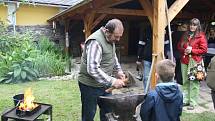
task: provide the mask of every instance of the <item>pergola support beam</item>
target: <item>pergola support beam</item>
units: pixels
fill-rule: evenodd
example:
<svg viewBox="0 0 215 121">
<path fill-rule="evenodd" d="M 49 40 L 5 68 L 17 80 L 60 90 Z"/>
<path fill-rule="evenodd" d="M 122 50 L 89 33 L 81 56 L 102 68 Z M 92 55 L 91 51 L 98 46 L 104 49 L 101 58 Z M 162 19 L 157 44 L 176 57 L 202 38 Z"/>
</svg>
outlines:
<svg viewBox="0 0 215 121">
<path fill-rule="evenodd" d="M 95 11 L 91 11 L 91 12 L 85 15 L 83 21 L 84 19 L 84 24 L 85 38 L 87 38 L 91 33 L 92 28 L 92 24 L 94 20 L 95 15 Z"/>
<path fill-rule="evenodd" d="M 122 9 L 110 8 L 106 8 L 104 9 L 100 9 L 96 11 L 96 13 L 111 14 L 125 15 L 138 16 L 147 16 L 147 15 L 144 10 L 140 10 L 126 9 Z"/>
<path fill-rule="evenodd" d="M 158 55 L 156 56 L 152 56 L 155 61 L 154 65 L 151 66 L 153 66 L 151 82 L 151 87 L 154 88 L 156 87 L 157 82 L 155 74 L 155 66 L 157 62 L 163 59 L 164 59 L 164 42 L 164 38 L 166 23 L 165 24 L 164 19 L 166 22 L 165 5 L 166 0 L 155 0 L 153 4 L 154 4 L 153 11 L 153 55 Z"/>
<path fill-rule="evenodd" d="M 168 11 L 169 15 L 168 13 L 169 19 L 169 21 L 172 21 L 175 17 L 181 10 L 189 1 L 190 0 L 176 0 L 171 6 Z"/>
<path fill-rule="evenodd" d="M 148 0 L 139 0 L 139 1 L 145 12 L 152 26 L 153 24 L 153 17 L 152 19 L 153 15 L 153 8 L 151 2 Z"/>
<path fill-rule="evenodd" d="M 94 29 L 98 24 L 99 23 L 107 16 L 107 14 L 103 14 L 101 15 L 94 21 L 92 25 L 92 29 Z"/>
</svg>

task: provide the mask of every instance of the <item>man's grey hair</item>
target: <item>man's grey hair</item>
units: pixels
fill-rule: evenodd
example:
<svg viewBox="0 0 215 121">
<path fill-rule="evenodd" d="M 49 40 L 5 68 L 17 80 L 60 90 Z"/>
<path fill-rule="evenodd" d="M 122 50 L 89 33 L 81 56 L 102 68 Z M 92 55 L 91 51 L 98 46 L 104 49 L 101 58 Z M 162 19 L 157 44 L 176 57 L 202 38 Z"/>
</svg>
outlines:
<svg viewBox="0 0 215 121">
<path fill-rule="evenodd" d="M 123 29 L 123 25 L 122 22 L 118 19 L 113 19 L 109 20 L 105 26 L 105 28 L 110 32 L 108 33 L 113 33 L 117 26 L 118 27 L 122 27 Z"/>
</svg>

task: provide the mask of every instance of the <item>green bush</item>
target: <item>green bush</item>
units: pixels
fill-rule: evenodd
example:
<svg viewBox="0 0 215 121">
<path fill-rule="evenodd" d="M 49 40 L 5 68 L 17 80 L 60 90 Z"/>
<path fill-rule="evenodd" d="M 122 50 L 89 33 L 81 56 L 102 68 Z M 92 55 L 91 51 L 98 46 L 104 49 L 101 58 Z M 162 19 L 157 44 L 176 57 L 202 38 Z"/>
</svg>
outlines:
<svg viewBox="0 0 215 121">
<path fill-rule="evenodd" d="M 40 53 L 36 55 L 34 63 L 34 67 L 37 71 L 38 70 L 40 76 L 44 77 L 46 76 L 50 76 L 61 75 L 65 74 L 66 58 L 67 60 L 67 58 L 63 56 L 62 51 L 55 43 L 51 41 L 46 37 L 41 37 L 39 41 L 37 42 L 37 46 L 36 46 Z"/>
<path fill-rule="evenodd" d="M 8 52 L 3 49 L 1 49 L 1 61 L 0 65 L 1 67 L 0 69 L 3 70 L 4 68 L 4 71 L 1 71 L 0 74 L 2 78 L 0 80 L 1 83 L 13 83 L 29 81 L 36 80 L 38 76 L 37 72 L 33 67 L 33 63 L 34 59 L 30 56 L 35 54 L 32 53 L 35 53 L 35 49 L 34 46 L 32 46 L 31 42 L 32 38 L 30 34 L 28 34 L 20 35 L 18 34 L 14 36 L 10 35 L 8 35 L 8 36 L 5 40 L 1 39 L 1 43 L 7 43 L 5 44 L 0 44 L 3 46 L 1 47 L 7 48 Z"/>
<path fill-rule="evenodd" d="M 40 76 L 48 76 L 63 75 L 65 70 L 66 60 L 58 46 L 56 46 L 54 42 L 48 41 L 50 40 L 46 37 L 41 37 L 38 42 L 34 40 L 34 34 L 30 33 L 11 35 L 7 33 L 7 30 L 5 26 L 0 23 L 0 33 L 1 31 L 0 38 L 0 83 L 14 83 L 30 81 L 35 80 Z"/>
<path fill-rule="evenodd" d="M 57 55 L 52 52 L 46 52 L 40 55 L 37 55 L 36 59 L 35 57 L 34 67 L 37 71 L 38 70 L 40 76 L 48 76 L 61 75 L 65 74 L 65 68 L 66 64 L 65 59 L 64 59 L 61 57 Z"/>
<path fill-rule="evenodd" d="M 0 80 L 1 83 L 13 83 L 24 82 L 28 81 L 37 80 L 38 76 L 38 72 L 30 66 L 27 63 L 29 62 L 25 62 L 21 64 L 13 64 L 12 67 L 12 71 L 8 72 L 5 77 Z"/>
<path fill-rule="evenodd" d="M 63 56 L 62 55 L 62 51 L 59 46 L 57 46 L 54 42 L 50 41 L 47 37 L 43 36 L 42 36 L 37 43 L 39 43 L 37 45 L 37 49 L 41 51 L 41 53 L 52 52 L 53 52 L 57 55 Z"/>
</svg>

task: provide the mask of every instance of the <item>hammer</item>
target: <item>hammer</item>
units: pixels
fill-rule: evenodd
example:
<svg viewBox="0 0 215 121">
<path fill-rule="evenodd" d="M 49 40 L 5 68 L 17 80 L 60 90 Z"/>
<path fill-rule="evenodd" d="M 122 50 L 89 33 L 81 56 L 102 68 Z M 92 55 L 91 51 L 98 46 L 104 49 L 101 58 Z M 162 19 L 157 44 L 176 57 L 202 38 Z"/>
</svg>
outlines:
<svg viewBox="0 0 215 121">
<path fill-rule="evenodd" d="M 133 75 L 132 76 L 131 72 L 127 71 L 128 72 L 125 72 L 126 77 L 125 80 L 123 80 L 125 84 L 125 86 L 130 86 L 135 83 L 135 79 Z M 105 90 L 107 93 L 111 93 L 114 89 L 117 89 L 115 87 L 111 87 Z"/>
</svg>

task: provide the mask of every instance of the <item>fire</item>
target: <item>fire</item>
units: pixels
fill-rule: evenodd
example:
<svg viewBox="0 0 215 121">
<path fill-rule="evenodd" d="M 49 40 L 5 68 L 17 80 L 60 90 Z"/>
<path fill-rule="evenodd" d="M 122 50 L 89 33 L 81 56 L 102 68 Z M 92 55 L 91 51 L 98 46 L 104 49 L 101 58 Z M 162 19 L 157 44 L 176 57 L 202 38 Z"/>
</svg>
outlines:
<svg viewBox="0 0 215 121">
<path fill-rule="evenodd" d="M 21 102 L 19 108 L 19 110 L 28 111 L 32 110 L 38 106 L 37 104 L 33 103 L 35 98 L 33 95 L 31 88 L 29 88 L 25 90 L 24 97 L 24 102 Z"/>
</svg>

